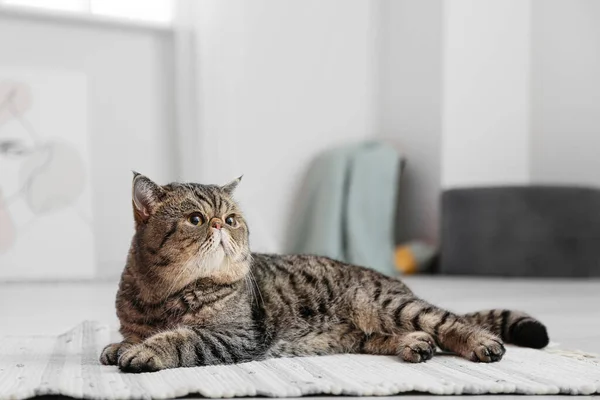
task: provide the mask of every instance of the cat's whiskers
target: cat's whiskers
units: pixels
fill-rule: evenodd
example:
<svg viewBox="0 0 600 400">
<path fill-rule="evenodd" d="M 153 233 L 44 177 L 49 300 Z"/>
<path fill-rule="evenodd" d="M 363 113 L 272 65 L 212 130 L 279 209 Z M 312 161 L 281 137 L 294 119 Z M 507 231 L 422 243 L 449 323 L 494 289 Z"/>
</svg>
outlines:
<svg viewBox="0 0 600 400">
<path fill-rule="evenodd" d="M 249 268 L 246 274 L 244 274 L 244 282 L 246 289 L 250 294 L 253 300 L 258 303 L 258 297 L 259 295 L 264 308 L 264 300 L 261 292 L 255 277 L 250 268 Z M 228 243 L 231 249 L 231 253 L 234 255 L 239 255 L 243 260 L 243 251 L 241 251 L 239 244 L 233 240 L 230 240 Z M 232 261 L 228 256 L 228 267 Z M 258 291 L 258 295 L 257 297 L 256 291 Z"/>
<path fill-rule="evenodd" d="M 244 274 L 244 281 L 248 292 L 250 292 L 253 299 L 258 303 L 258 298 L 256 294 L 256 289 L 264 307 L 264 300 L 261 293 L 256 280 L 250 268 L 249 268 L 246 274 Z M 240 258 L 243 259 L 243 252 L 240 248 L 239 244 L 233 240 L 231 240 L 227 243 L 229 243 L 233 255 L 239 255 Z"/>
<path fill-rule="evenodd" d="M 192 253 L 192 255 L 183 263 L 182 267 L 177 275 L 175 279 L 173 279 L 171 284 L 166 294 L 166 299 L 167 299 L 172 295 L 175 290 L 175 288 L 179 282 L 180 279 L 185 272 L 188 272 L 189 268 L 189 264 L 196 254 Z"/>
<path fill-rule="evenodd" d="M 245 275 L 244 278 L 244 282 L 246 289 L 246 290 L 250 295 L 254 302 L 255 299 L 256 301 L 256 296 L 252 287 L 252 284 L 248 275 Z"/>
<path fill-rule="evenodd" d="M 192 255 L 186 263 L 177 276 L 174 280 L 166 295 L 165 300 L 168 300 L 175 290 L 174 289 L 182 274 L 186 272 L 188 263 L 193 257 Z M 168 301 L 163 311 L 159 316 L 159 318 L 164 316 L 174 310 L 178 305 L 177 301 L 171 301 L 169 305 Z"/>
<path fill-rule="evenodd" d="M 261 302 L 264 308 L 265 305 L 264 300 L 259 286 L 257 281 L 251 269 L 249 269 L 248 272 L 247 276 L 252 280 L 253 280 L 255 284 L 254 286 L 256 289 L 261 299 Z M 254 287 L 253 290 L 254 292 Z"/>
<path fill-rule="evenodd" d="M 180 277 L 184 274 L 183 273 L 187 271 L 187 268 L 184 264 L 184 267 L 180 269 L 180 271 L 172 282 L 172 283 L 166 293 L 165 300 L 169 298 L 174 292 L 176 287 L 179 282 Z"/>
</svg>

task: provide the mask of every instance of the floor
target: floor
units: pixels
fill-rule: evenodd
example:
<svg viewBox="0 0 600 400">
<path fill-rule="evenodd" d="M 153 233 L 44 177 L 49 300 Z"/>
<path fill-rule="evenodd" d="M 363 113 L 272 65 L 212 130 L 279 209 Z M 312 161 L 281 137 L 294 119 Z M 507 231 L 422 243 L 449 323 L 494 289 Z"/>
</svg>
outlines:
<svg viewBox="0 0 600 400">
<path fill-rule="evenodd" d="M 496 307 L 522 309 L 537 317 L 547 325 L 552 341 L 560 344 L 564 348 L 600 354 L 600 280 L 533 280 L 429 277 L 409 277 L 404 280 L 416 294 L 437 305 L 445 307 L 457 312 L 465 312 Z M 83 283 L 44 283 L 28 284 L 12 283 L 0 284 L 0 334 L 32 335 L 61 333 L 83 320 L 97 320 L 117 326 L 114 308 L 114 300 L 117 282 Z"/>
</svg>

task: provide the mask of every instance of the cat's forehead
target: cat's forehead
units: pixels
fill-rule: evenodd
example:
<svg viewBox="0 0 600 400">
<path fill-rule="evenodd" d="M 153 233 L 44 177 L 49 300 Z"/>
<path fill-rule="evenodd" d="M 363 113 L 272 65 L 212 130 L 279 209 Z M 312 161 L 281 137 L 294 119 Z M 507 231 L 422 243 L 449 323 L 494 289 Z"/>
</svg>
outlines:
<svg viewBox="0 0 600 400">
<path fill-rule="evenodd" d="M 174 183 L 164 186 L 169 194 L 170 203 L 183 211 L 201 211 L 205 213 L 210 213 L 239 212 L 237 205 L 233 199 L 219 186 L 215 185 L 207 185 L 192 183 Z"/>
</svg>

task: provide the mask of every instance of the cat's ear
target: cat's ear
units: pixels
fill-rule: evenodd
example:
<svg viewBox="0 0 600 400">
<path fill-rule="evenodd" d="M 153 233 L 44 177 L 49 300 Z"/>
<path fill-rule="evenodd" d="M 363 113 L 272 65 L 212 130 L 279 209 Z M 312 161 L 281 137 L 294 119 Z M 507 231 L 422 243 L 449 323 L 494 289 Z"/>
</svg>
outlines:
<svg viewBox="0 0 600 400">
<path fill-rule="evenodd" d="M 148 178 L 134 171 L 133 174 L 134 174 L 132 186 L 132 200 L 134 212 L 134 217 L 137 223 L 145 223 L 154 212 L 164 195 L 164 190 L 158 185 Z"/>
<path fill-rule="evenodd" d="M 244 175 L 242 175 L 232 181 L 221 187 L 228 195 L 231 195 L 234 191 L 240 182 L 243 176 Z"/>
</svg>

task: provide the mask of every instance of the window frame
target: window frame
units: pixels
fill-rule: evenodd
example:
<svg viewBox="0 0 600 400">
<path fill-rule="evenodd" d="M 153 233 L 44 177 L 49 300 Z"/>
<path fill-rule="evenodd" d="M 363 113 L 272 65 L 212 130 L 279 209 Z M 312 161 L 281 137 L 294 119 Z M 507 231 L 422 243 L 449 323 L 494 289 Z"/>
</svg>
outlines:
<svg viewBox="0 0 600 400">
<path fill-rule="evenodd" d="M 3 15 L 21 17 L 26 17 L 62 22 L 79 22 L 102 25 L 112 27 L 123 28 L 146 29 L 159 31 L 170 32 L 174 30 L 173 18 L 169 21 L 162 22 L 158 21 L 142 19 L 138 19 L 93 13 L 89 7 L 84 11 L 74 11 L 8 3 L 3 0 L 0 0 L 0 19 Z"/>
</svg>

